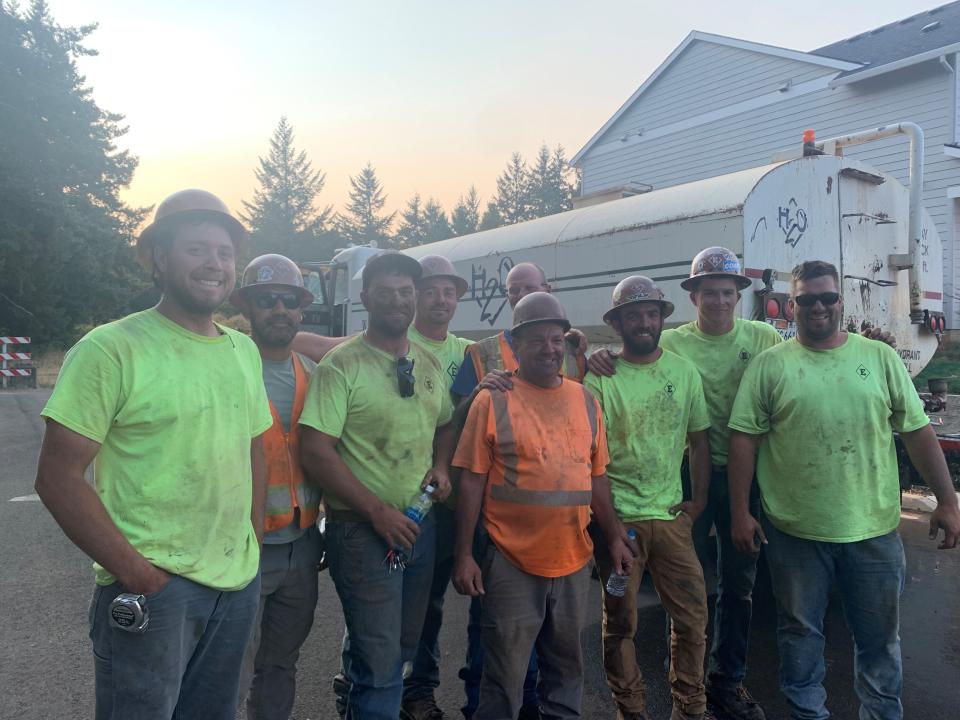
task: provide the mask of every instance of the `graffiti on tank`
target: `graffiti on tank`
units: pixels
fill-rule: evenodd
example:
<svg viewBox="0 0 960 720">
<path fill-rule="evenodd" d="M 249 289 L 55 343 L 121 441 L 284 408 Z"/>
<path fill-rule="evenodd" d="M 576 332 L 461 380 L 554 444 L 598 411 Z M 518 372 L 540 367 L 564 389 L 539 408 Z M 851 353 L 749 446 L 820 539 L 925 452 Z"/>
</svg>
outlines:
<svg viewBox="0 0 960 720">
<path fill-rule="evenodd" d="M 778 210 L 778 225 L 785 236 L 785 244 L 795 247 L 804 234 L 808 226 L 808 219 L 805 210 L 799 207 L 795 198 L 791 197 L 786 206 L 780 206 Z"/>
<path fill-rule="evenodd" d="M 487 268 L 477 263 L 472 264 L 471 271 L 470 298 L 476 303 L 480 311 L 480 321 L 485 322 L 492 326 L 496 323 L 507 303 L 506 287 L 505 283 L 507 275 L 515 263 L 509 256 L 505 256 L 500 259 L 495 272 L 488 273 Z"/>
</svg>

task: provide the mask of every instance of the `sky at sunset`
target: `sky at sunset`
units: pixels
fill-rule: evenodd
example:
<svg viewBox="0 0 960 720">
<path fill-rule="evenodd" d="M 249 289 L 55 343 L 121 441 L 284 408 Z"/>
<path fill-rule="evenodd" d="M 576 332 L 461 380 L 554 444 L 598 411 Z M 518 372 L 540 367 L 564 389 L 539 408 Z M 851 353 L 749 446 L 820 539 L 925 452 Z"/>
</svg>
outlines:
<svg viewBox="0 0 960 720">
<path fill-rule="evenodd" d="M 437 198 L 448 210 L 472 182 L 486 203 L 512 150 L 531 158 L 541 143 L 564 146 L 570 158 L 683 39 L 693 29 L 806 51 L 943 3 L 919 0 L 826 1 L 814 0 L 625 2 L 401 0 L 335 0 L 251 2 L 246 0 L 48 0 L 54 17 L 60 25 L 100 24 L 87 41 L 100 55 L 79 61 L 100 107 L 125 115 L 129 131 L 120 144 L 141 159 L 126 201 L 149 206 L 181 187 L 198 186 L 217 192 L 235 209 L 254 192 L 253 170 L 279 118 L 285 114 L 295 129 L 297 145 L 328 178 L 319 202 L 340 208 L 348 193 L 348 178 L 369 161 L 375 165 L 393 210 L 416 192 Z"/>
</svg>

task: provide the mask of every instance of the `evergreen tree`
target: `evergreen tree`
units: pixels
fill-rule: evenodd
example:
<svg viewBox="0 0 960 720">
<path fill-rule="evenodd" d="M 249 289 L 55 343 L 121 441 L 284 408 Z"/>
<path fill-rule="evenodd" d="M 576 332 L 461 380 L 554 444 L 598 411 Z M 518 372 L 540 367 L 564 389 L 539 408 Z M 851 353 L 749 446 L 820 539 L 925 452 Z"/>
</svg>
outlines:
<svg viewBox="0 0 960 720">
<path fill-rule="evenodd" d="M 495 202 L 491 201 L 488 204 L 480 222 L 478 230 L 482 231 L 492 229 L 503 226 L 505 224 L 502 219 L 498 210 Z"/>
<path fill-rule="evenodd" d="M 427 236 L 427 227 L 425 213 L 419 193 L 416 193 L 407 203 L 406 207 L 401 213 L 400 223 L 394 238 L 394 244 L 397 249 L 409 248 L 422 244 Z"/>
<path fill-rule="evenodd" d="M 452 233 L 457 236 L 473 233 L 477 231 L 480 223 L 479 209 L 480 201 L 475 186 L 471 185 L 466 196 L 460 196 L 451 214 Z"/>
<path fill-rule="evenodd" d="M 446 213 L 438 202 L 431 197 L 427 202 L 424 212 L 425 236 L 423 242 L 429 243 L 447 239 L 453 236 L 453 232 Z"/>
<path fill-rule="evenodd" d="M 542 217 L 571 209 L 574 188 L 572 183 L 568 178 L 571 173 L 562 146 L 558 146 L 551 152 L 545 143 L 540 148 L 534 165 L 530 168 L 527 178 L 527 193 L 530 217 Z"/>
<path fill-rule="evenodd" d="M 119 115 L 100 109 L 75 64 L 78 57 L 97 54 L 83 43 L 97 26 L 63 27 L 56 24 L 43 0 L 34 0 L 26 11 L 11 2 L 0 1 L 0 207 L 0 334 L 31 335 L 38 346 L 72 343 L 80 325 L 96 324 L 118 317 L 129 300 L 149 284 L 136 264 L 132 245 L 135 231 L 144 219 L 145 209 L 131 208 L 119 200 L 120 190 L 129 185 L 138 161 L 126 151 L 117 151 L 116 142 L 126 131 Z"/>
<path fill-rule="evenodd" d="M 345 214 L 338 215 L 337 227 L 344 239 L 352 244 L 367 244 L 374 241 L 379 247 L 393 247 L 394 244 L 390 236 L 390 229 L 396 213 L 382 214 L 386 199 L 380 182 L 372 165 L 368 163 L 357 176 L 350 177 L 351 188 Z"/>
<path fill-rule="evenodd" d="M 529 171 L 519 152 L 514 152 L 504 171 L 497 179 L 497 192 L 494 202 L 502 224 L 509 225 L 530 219 Z"/>
<path fill-rule="evenodd" d="M 325 176 L 320 170 L 314 170 L 305 152 L 295 150 L 293 127 L 282 116 L 271 138 L 268 155 L 259 159 L 259 167 L 254 172 L 260 187 L 255 191 L 252 202 L 243 201 L 245 212 L 243 216 L 251 231 L 250 257 L 271 252 L 280 253 L 298 261 L 325 259 L 332 255 L 333 247 L 321 247 L 330 243 L 328 228 L 332 213 L 330 205 L 317 211 L 315 202 L 324 185 Z"/>
</svg>

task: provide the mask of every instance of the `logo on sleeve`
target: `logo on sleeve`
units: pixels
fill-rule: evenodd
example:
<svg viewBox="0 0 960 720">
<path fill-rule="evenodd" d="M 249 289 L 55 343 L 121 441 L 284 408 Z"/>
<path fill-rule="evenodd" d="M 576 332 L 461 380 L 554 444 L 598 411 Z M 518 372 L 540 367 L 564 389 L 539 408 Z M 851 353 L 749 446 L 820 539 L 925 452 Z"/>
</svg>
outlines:
<svg viewBox="0 0 960 720">
<path fill-rule="evenodd" d="M 741 350 L 739 354 L 739 359 L 745 363 L 749 361 L 751 357 L 751 353 L 746 350 Z"/>
<path fill-rule="evenodd" d="M 864 379 L 868 378 L 871 373 L 863 364 L 860 364 L 857 369 L 857 373 L 860 378 Z"/>
</svg>

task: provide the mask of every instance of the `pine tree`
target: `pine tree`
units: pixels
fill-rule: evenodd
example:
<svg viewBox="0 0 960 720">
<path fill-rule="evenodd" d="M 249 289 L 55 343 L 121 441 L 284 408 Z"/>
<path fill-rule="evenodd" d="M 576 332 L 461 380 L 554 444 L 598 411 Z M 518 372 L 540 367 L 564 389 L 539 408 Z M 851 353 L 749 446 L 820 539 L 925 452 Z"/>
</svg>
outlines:
<svg viewBox="0 0 960 720">
<path fill-rule="evenodd" d="M 76 58 L 97 54 L 83 43 L 97 26 L 61 27 L 55 23 L 44 0 L 34 0 L 26 11 L 0 0 L 0 215 L 0 334 L 31 335 L 36 346 L 69 344 L 75 339 L 79 326 L 95 324 L 118 317 L 132 297 L 148 286 L 148 280 L 136 265 L 132 246 L 136 228 L 142 223 L 146 209 L 129 207 L 119 199 L 120 190 L 130 184 L 138 160 L 116 147 L 116 140 L 125 134 L 121 116 L 99 108 L 76 65 Z"/>
<path fill-rule="evenodd" d="M 529 171 L 519 152 L 514 152 L 504 171 L 497 179 L 497 192 L 494 203 L 501 219 L 501 223 L 507 225 L 525 221 L 531 217 L 530 210 L 529 185 L 528 177 Z"/>
<path fill-rule="evenodd" d="M 479 225 L 478 230 L 482 231 L 492 229 L 503 226 L 505 224 L 502 219 L 495 203 L 491 201 L 488 203 Z"/>
<path fill-rule="evenodd" d="M 451 214 L 452 233 L 457 236 L 473 233 L 477 231 L 480 223 L 479 209 L 480 201 L 475 186 L 471 185 L 466 196 L 460 196 Z"/>
<path fill-rule="evenodd" d="M 394 244 L 397 249 L 409 248 L 422 244 L 427 236 L 427 228 L 425 212 L 418 192 L 408 202 L 400 217 L 400 223 L 394 238 Z"/>
<path fill-rule="evenodd" d="M 394 243 L 389 234 L 396 212 L 385 215 L 381 214 L 386 201 L 381 184 L 372 165 L 368 163 L 357 176 L 350 177 L 351 188 L 345 214 L 338 215 L 337 226 L 344 239 L 352 244 L 367 244 L 373 242 L 380 247 L 393 247 Z"/>
<path fill-rule="evenodd" d="M 570 172 L 562 146 L 558 146 L 551 152 L 545 143 L 539 149 L 537 159 L 529 171 L 527 178 L 527 193 L 530 217 L 541 217 L 572 209 L 573 186 L 568 178 Z"/>
<path fill-rule="evenodd" d="M 333 247 L 320 247 L 331 243 L 327 233 L 333 209 L 329 205 L 317 211 L 315 202 L 324 185 L 325 174 L 314 169 L 305 152 L 295 150 L 293 127 L 282 116 L 271 138 L 268 155 L 259 159 L 259 167 L 254 172 L 260 187 L 255 191 L 252 202 L 243 201 L 245 212 L 243 217 L 251 230 L 250 257 L 271 252 L 279 253 L 299 261 L 326 258 L 332 254 Z"/>
<path fill-rule="evenodd" d="M 453 236 L 453 232 L 446 213 L 438 202 L 431 197 L 427 202 L 424 210 L 425 232 L 425 236 L 423 242 L 429 243 L 447 239 Z"/>
</svg>

